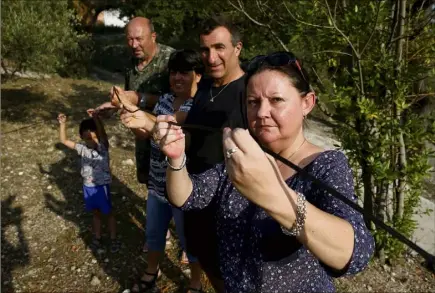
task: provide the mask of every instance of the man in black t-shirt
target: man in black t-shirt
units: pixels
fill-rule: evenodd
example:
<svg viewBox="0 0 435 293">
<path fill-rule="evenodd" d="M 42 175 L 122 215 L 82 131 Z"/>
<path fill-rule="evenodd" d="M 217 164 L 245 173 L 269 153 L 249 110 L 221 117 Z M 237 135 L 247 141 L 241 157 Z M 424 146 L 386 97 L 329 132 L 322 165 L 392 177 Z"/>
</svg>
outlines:
<svg viewBox="0 0 435 293">
<path fill-rule="evenodd" d="M 234 128 L 238 127 L 247 128 L 244 122 L 244 107 L 243 99 L 245 88 L 245 75 L 240 66 L 239 57 L 242 48 L 241 37 L 237 29 L 225 19 L 220 17 L 215 17 L 204 23 L 200 37 L 201 53 L 209 79 L 201 84 L 195 97 L 194 103 L 184 123 L 220 128 L 229 127 Z M 224 292 L 223 283 L 220 273 L 216 232 L 215 214 L 216 210 L 212 202 L 205 210 L 185 212 L 185 231 L 187 250 L 198 258 L 202 267 L 209 278 L 216 292 Z M 187 168 L 190 174 L 202 173 L 215 165 L 224 161 L 222 142 L 222 132 L 213 133 L 199 130 L 189 130 L 187 137 L 187 147 L 186 154 L 188 159 Z"/>
</svg>

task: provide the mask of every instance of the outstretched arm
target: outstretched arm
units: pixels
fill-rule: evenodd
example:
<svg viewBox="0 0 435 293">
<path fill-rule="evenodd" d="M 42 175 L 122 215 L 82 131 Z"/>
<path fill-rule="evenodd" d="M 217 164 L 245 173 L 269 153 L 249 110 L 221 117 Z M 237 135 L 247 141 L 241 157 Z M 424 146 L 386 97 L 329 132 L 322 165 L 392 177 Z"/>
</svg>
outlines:
<svg viewBox="0 0 435 293">
<path fill-rule="evenodd" d="M 121 120 L 124 125 L 132 130 L 136 137 L 144 139 L 148 139 L 152 133 L 155 127 L 156 121 L 156 116 L 141 110 L 137 110 L 138 108 L 131 107 L 127 110 L 123 110 L 121 114 Z M 188 111 L 181 110 L 175 113 L 175 119 L 178 123 L 183 124 L 187 116 Z"/>
<path fill-rule="evenodd" d="M 109 146 L 109 144 L 107 134 L 105 130 L 104 125 L 97 111 L 94 110 L 96 109 L 88 109 L 87 111 L 88 115 L 92 117 L 95 122 L 97 130 L 97 135 L 100 143 L 102 143 L 107 149 Z"/>
<path fill-rule="evenodd" d="M 60 129 L 59 134 L 61 143 L 71 149 L 75 149 L 75 147 L 76 143 L 72 141 L 67 139 L 66 130 L 66 121 L 67 119 L 65 114 L 61 113 L 60 113 L 57 118 L 59 122 L 60 126 Z"/>
</svg>

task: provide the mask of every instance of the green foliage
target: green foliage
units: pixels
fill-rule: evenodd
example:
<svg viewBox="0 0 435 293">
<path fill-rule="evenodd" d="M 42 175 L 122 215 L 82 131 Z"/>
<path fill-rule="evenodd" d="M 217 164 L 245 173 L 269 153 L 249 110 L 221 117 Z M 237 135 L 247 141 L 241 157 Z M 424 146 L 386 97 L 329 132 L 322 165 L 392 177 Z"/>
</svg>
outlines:
<svg viewBox="0 0 435 293">
<path fill-rule="evenodd" d="M 8 69 L 12 72 L 18 70 L 29 70 L 46 73 L 59 73 L 63 75 L 81 75 L 85 73 L 87 61 L 90 59 L 92 51 L 88 36 L 76 31 L 77 21 L 73 11 L 68 9 L 68 1 L 20 1 L 8 0 L 2 2 L 1 20 L 2 42 L 1 46 L 2 50 L 2 63 L 7 63 Z"/>
</svg>

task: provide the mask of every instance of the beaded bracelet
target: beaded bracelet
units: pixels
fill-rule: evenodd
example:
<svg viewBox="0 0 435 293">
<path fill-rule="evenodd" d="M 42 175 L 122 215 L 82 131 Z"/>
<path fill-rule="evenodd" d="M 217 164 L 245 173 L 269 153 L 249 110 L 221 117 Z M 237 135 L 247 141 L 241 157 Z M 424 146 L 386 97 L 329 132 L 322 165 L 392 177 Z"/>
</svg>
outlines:
<svg viewBox="0 0 435 293">
<path fill-rule="evenodd" d="M 305 196 L 301 193 L 299 192 L 295 192 L 298 196 L 297 201 L 297 207 L 296 220 L 291 229 L 288 229 L 282 226 L 281 227 L 282 232 L 287 235 L 290 236 L 299 236 L 304 227 L 306 216 L 306 200 Z"/>
<path fill-rule="evenodd" d="M 175 167 L 170 164 L 168 160 L 168 157 L 165 157 L 165 162 L 166 160 L 167 164 L 171 170 L 178 171 L 182 170 L 185 167 L 187 159 L 186 158 L 186 154 L 184 154 L 182 163 L 181 164 L 179 167 Z"/>
</svg>

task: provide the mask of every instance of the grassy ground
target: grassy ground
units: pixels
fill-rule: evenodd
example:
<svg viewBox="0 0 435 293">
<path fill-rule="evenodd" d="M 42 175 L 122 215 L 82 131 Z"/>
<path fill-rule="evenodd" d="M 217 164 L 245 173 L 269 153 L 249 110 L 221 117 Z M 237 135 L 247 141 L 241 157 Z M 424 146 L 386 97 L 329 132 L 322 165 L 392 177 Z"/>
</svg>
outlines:
<svg viewBox="0 0 435 293">
<path fill-rule="evenodd" d="M 118 254 L 112 254 L 107 250 L 94 253 L 89 249 L 91 234 L 90 228 L 91 218 L 84 211 L 77 157 L 72 152 L 58 145 L 58 125 L 55 118 L 58 112 L 64 112 L 71 117 L 67 131 L 71 139 L 78 139 L 78 122 L 86 117 L 85 110 L 106 100 L 110 84 L 96 81 L 53 78 L 49 80 L 14 80 L 2 85 L 1 134 L 2 141 L 1 148 L 1 205 L 2 219 L 1 226 L 2 292 L 121 292 L 132 285 L 138 275 L 145 267 L 145 255 L 140 251 L 143 244 L 146 200 L 146 189 L 135 181 L 135 168 L 129 160 L 134 160 L 134 146 L 132 135 L 114 119 L 108 120 L 105 127 L 110 137 L 113 178 L 112 191 L 120 237 L 124 246 Z M 408 257 L 399 261 L 395 267 L 382 266 L 374 261 L 364 273 L 354 277 L 337 280 L 339 292 L 435 292 L 435 276 L 419 265 L 420 259 Z M 187 284 L 187 267 L 180 265 L 178 247 L 174 238 L 174 245 L 167 249 L 158 286 L 164 292 L 185 292 Z M 211 291 L 210 287 L 204 282 L 207 290 Z"/>
</svg>

